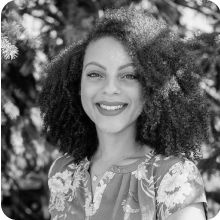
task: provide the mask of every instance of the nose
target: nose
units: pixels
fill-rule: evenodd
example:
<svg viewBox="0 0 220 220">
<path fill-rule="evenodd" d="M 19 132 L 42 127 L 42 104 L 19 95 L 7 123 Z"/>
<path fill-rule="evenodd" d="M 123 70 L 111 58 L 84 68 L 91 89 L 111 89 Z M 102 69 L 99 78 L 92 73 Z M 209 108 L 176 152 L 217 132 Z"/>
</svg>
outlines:
<svg viewBox="0 0 220 220">
<path fill-rule="evenodd" d="M 119 79 L 106 79 L 105 83 L 104 84 L 102 89 L 102 93 L 108 95 L 112 95 L 119 94 L 117 95 L 121 94 L 121 90 L 120 83 L 118 80 Z"/>
</svg>

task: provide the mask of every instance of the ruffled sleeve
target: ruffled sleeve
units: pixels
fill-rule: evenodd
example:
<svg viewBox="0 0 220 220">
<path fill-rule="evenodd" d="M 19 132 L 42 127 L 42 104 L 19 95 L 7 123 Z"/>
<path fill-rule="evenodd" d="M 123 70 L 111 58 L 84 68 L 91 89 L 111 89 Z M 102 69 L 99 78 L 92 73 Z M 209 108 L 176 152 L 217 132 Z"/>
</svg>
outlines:
<svg viewBox="0 0 220 220">
<path fill-rule="evenodd" d="M 195 164 L 188 160 L 180 161 L 171 166 L 167 173 L 164 169 L 163 172 L 166 174 L 161 174 L 163 177 L 158 187 L 156 200 L 157 202 L 157 214 L 158 220 L 163 220 L 167 219 L 170 215 L 179 210 L 191 204 L 203 202 L 204 204 L 206 215 L 207 211 L 206 198 L 202 178 Z"/>
</svg>

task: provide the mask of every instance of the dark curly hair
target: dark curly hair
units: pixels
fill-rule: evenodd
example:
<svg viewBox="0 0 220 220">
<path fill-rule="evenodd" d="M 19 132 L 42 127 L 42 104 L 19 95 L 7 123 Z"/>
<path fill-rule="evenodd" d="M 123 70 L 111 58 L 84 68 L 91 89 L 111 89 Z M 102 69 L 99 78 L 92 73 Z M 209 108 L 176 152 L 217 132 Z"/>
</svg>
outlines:
<svg viewBox="0 0 220 220">
<path fill-rule="evenodd" d="M 199 70 L 196 66 L 192 55 L 187 48 L 187 42 L 185 42 L 172 32 L 165 22 L 159 21 L 150 14 L 143 11 L 137 11 L 131 8 L 129 9 L 120 8 L 116 9 L 107 10 L 84 40 L 79 41 L 70 46 L 58 55 L 46 68 L 47 76 L 44 82 L 43 88 L 38 98 L 38 102 L 43 120 L 43 127 L 47 134 L 49 140 L 53 145 L 58 145 L 61 152 L 73 155 L 75 162 L 78 163 L 85 157 L 91 157 L 97 149 L 98 141 L 95 125 L 86 114 L 82 106 L 79 93 L 84 55 L 87 47 L 91 42 L 106 36 L 112 36 L 122 43 L 133 61 L 138 80 L 142 86 L 142 94 L 143 110 L 137 121 L 137 133 L 136 140 L 143 144 L 149 145 L 156 153 L 169 156 L 172 155 L 178 156 L 183 154 L 186 158 L 197 159 L 200 157 L 200 147 L 203 141 L 207 139 L 208 117 L 207 105 L 199 84 L 201 79 Z"/>
</svg>

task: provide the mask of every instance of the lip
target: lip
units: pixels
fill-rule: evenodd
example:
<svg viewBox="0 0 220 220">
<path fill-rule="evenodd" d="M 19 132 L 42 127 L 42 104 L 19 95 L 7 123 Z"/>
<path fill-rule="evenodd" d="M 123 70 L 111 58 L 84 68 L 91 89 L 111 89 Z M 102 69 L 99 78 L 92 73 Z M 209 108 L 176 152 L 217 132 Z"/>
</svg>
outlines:
<svg viewBox="0 0 220 220">
<path fill-rule="evenodd" d="M 124 105 L 128 103 L 120 102 L 111 102 L 105 101 L 101 101 L 95 104 L 101 104 L 109 106 L 111 106 Z"/>
<path fill-rule="evenodd" d="M 125 110 L 128 105 L 127 103 L 119 102 L 112 102 L 102 101 L 100 102 L 99 102 L 95 104 L 98 110 L 102 115 L 107 116 L 115 116 L 121 113 Z M 107 110 L 106 110 L 100 107 L 100 103 L 101 104 L 109 106 L 113 106 L 122 105 L 124 106 L 120 109 L 112 110 L 113 111 Z"/>
</svg>

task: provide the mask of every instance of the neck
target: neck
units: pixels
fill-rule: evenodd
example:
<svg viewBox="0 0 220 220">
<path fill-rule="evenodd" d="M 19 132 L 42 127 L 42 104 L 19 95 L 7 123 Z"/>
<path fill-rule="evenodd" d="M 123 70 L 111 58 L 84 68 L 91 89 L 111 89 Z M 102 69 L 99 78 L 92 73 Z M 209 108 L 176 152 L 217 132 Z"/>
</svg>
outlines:
<svg viewBox="0 0 220 220">
<path fill-rule="evenodd" d="M 119 159 L 130 154 L 136 150 L 138 149 L 139 145 L 140 144 L 135 141 L 136 133 L 136 126 L 132 126 L 128 129 L 126 129 L 117 133 L 106 133 L 97 128 L 97 132 L 99 141 L 99 145 L 97 150 L 94 156 L 94 158 L 108 161 L 113 159 L 111 158 Z"/>
</svg>

